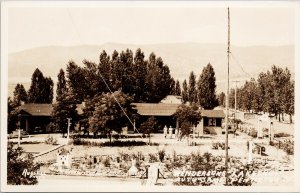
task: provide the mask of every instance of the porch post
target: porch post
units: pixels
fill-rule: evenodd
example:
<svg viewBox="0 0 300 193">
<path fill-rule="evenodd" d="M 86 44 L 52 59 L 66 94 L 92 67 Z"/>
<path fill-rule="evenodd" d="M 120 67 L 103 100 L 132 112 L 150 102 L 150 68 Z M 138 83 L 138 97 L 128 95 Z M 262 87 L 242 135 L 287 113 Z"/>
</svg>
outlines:
<svg viewBox="0 0 300 193">
<path fill-rule="evenodd" d="M 134 117 L 133 121 L 133 125 L 134 129 L 133 127 L 135 133 L 136 127 L 136 121 Z"/>
<path fill-rule="evenodd" d="M 28 132 L 29 126 L 28 118 L 27 116 L 25 120 L 26 124 L 25 128 L 26 132 Z"/>
</svg>

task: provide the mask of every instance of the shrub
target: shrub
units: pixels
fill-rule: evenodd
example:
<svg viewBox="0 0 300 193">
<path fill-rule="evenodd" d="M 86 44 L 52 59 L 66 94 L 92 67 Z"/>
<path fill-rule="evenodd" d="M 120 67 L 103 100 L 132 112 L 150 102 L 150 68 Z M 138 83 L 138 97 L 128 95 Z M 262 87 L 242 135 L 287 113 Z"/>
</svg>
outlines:
<svg viewBox="0 0 300 193">
<path fill-rule="evenodd" d="M 248 135 L 254 138 L 258 137 L 257 136 L 257 131 L 256 131 L 253 129 L 252 128 Z"/>
<path fill-rule="evenodd" d="M 158 151 L 159 159 L 162 163 L 163 162 L 165 155 L 165 150 L 160 150 Z"/>
<path fill-rule="evenodd" d="M 102 162 L 105 167 L 109 167 L 110 165 L 110 159 L 111 158 L 107 157 L 102 161 L 104 162 Z"/>
<path fill-rule="evenodd" d="M 149 162 L 152 163 L 154 162 L 158 162 L 158 159 L 156 155 L 154 154 L 149 153 Z"/>
<path fill-rule="evenodd" d="M 274 134 L 275 139 L 276 138 L 285 137 L 289 137 L 292 135 L 285 133 L 281 132 L 281 133 Z"/>
<path fill-rule="evenodd" d="M 57 139 L 49 135 L 48 136 L 45 140 L 45 142 L 46 144 L 57 145 Z"/>
<path fill-rule="evenodd" d="M 39 169 L 40 165 L 35 163 L 34 164 L 34 159 L 32 155 L 30 154 L 26 156 L 24 156 L 24 152 L 22 148 L 20 147 L 16 148 L 15 149 L 13 144 L 9 143 L 7 149 L 7 184 L 12 185 L 33 185 L 38 183 L 38 178 L 32 177 L 27 176 L 29 175 L 24 176 L 23 173 L 25 170 L 29 172 L 37 173 Z"/>
<path fill-rule="evenodd" d="M 212 143 L 212 149 L 216 149 L 217 150 L 219 146 L 219 144 L 217 143 Z"/>
<path fill-rule="evenodd" d="M 75 138 L 73 141 L 73 144 L 76 145 L 96 146 L 100 146 L 105 147 L 105 146 L 122 147 L 139 146 L 141 146 L 147 145 L 147 143 L 142 141 L 134 141 L 136 140 L 128 141 L 114 141 L 110 143 L 109 141 L 107 142 L 92 142 L 88 140 L 83 140 L 79 138 Z M 152 143 L 149 145 L 153 146 L 157 146 L 160 144 L 156 143 Z"/>
</svg>

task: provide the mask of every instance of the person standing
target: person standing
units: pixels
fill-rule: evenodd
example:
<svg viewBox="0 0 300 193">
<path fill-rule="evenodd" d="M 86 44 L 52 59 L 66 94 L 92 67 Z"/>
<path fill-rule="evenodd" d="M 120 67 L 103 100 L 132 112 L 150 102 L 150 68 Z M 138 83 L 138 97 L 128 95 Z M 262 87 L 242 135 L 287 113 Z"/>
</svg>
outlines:
<svg viewBox="0 0 300 193">
<path fill-rule="evenodd" d="M 169 135 L 172 140 L 173 130 L 172 125 L 171 127 L 170 125 L 169 131 Z"/>
<path fill-rule="evenodd" d="M 168 129 L 165 124 L 164 131 L 164 136 L 166 140 Z"/>
</svg>

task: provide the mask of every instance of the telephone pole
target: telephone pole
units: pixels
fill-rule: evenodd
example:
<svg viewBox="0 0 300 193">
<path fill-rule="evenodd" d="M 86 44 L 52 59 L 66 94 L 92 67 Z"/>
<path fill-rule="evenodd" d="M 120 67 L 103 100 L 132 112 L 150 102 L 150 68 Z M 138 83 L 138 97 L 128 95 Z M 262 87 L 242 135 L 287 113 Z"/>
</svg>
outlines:
<svg viewBox="0 0 300 193">
<path fill-rule="evenodd" d="M 226 88 L 227 86 L 226 106 L 226 111 L 225 124 L 226 122 L 225 131 L 225 166 L 225 172 L 226 186 L 228 182 L 227 178 L 228 172 L 228 124 L 229 106 L 229 64 L 230 46 L 230 16 L 229 7 L 227 8 L 228 16 L 228 39 L 227 56 L 227 83 Z"/>
</svg>

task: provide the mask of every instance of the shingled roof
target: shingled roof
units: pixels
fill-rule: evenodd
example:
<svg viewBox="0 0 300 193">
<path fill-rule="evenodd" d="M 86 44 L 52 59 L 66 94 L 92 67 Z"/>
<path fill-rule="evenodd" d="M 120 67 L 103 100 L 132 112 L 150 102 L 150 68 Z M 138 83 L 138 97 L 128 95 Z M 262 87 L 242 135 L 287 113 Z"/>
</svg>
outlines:
<svg viewBox="0 0 300 193">
<path fill-rule="evenodd" d="M 138 114 L 140 115 L 149 116 L 171 116 L 175 113 L 177 109 L 180 104 L 173 104 L 155 103 L 132 103 L 134 109 L 136 109 Z"/>
<path fill-rule="evenodd" d="M 52 104 L 39 104 L 30 103 L 20 106 L 19 108 L 20 112 L 22 110 L 33 116 L 50 116 L 53 109 L 53 108 Z"/>
<path fill-rule="evenodd" d="M 32 116 L 51 116 L 52 110 L 53 112 L 53 106 L 52 104 L 48 104 L 32 103 L 26 103 L 28 104 L 23 104 L 23 105 L 19 107 L 19 111 L 23 111 L 31 115 Z M 80 116 L 83 112 L 82 107 L 83 109 L 83 105 L 81 104 L 77 104 L 76 110 Z"/>
<path fill-rule="evenodd" d="M 201 110 L 201 115 L 202 117 L 217 118 L 224 118 L 225 116 L 224 111 L 222 110 Z"/>
</svg>

